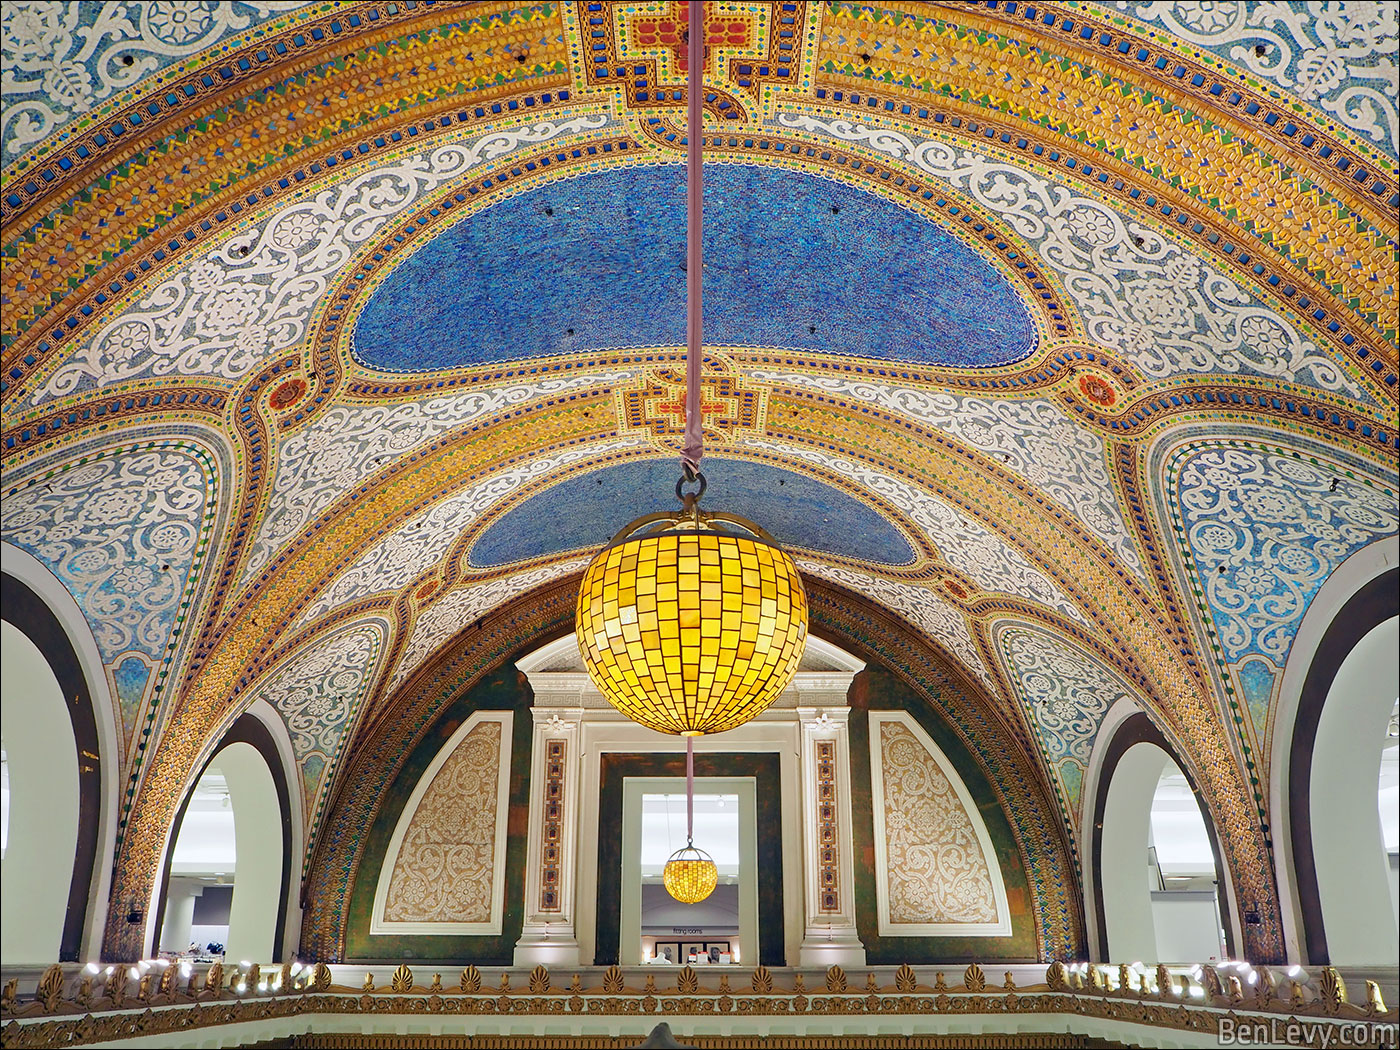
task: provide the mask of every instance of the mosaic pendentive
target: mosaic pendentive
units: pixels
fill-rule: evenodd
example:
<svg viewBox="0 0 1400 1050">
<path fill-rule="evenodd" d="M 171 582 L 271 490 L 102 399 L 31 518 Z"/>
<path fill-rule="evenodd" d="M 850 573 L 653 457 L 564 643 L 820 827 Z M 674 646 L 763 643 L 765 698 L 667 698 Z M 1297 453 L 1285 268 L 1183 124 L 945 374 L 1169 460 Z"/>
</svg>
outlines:
<svg viewBox="0 0 1400 1050">
<path fill-rule="evenodd" d="M 996 631 L 999 653 L 1043 752 L 1044 760 L 1061 793 L 1067 822 L 1078 834 L 1082 820 L 1080 791 L 1100 725 L 1110 708 L 1121 699 L 1136 695 L 1117 673 L 1059 635 L 1025 624 L 999 624 Z"/>
<path fill-rule="evenodd" d="M 217 507 L 218 467 L 206 448 L 189 441 L 160 441 L 102 449 L 5 488 L 0 519 L 3 538 L 43 562 L 72 594 L 91 627 L 100 654 L 113 679 L 118 718 L 126 745 L 147 746 L 139 732 L 151 726 L 189 608 L 209 553 Z M 123 768 L 140 757 L 129 754 Z"/>
<path fill-rule="evenodd" d="M 373 619 L 337 629 L 292 656 L 259 687 L 256 695 L 268 701 L 284 720 L 301 775 L 307 849 L 302 868 L 309 860 L 320 822 L 325 796 L 356 724 L 358 714 L 375 680 L 387 632 L 381 622 Z"/>
<path fill-rule="evenodd" d="M 1271 711 L 1295 633 L 1318 589 L 1344 560 L 1361 548 L 1400 529 L 1400 509 L 1395 476 L 1385 477 L 1377 466 L 1337 455 L 1336 451 L 1313 443 L 1276 444 L 1260 440 L 1211 440 L 1204 437 L 1180 446 L 1165 465 L 1164 482 L 1176 553 L 1187 570 L 1194 608 L 1226 690 L 1224 699 L 1249 761 L 1266 770 Z"/>
</svg>

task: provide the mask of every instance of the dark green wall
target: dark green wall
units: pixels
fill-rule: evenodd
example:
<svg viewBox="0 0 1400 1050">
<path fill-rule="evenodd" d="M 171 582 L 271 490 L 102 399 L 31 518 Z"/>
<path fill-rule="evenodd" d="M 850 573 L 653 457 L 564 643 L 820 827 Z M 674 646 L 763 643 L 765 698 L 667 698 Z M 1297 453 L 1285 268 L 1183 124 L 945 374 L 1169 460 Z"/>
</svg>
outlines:
<svg viewBox="0 0 1400 1050">
<path fill-rule="evenodd" d="M 446 708 L 407 759 L 395 780 L 389 785 L 369 833 L 359 869 L 354 877 L 346 929 L 345 960 L 360 962 L 398 962 L 404 960 L 450 961 L 509 966 L 522 928 L 526 839 L 528 824 L 528 788 L 533 732 L 529 707 L 533 697 L 526 678 L 510 663 L 484 680 Z M 503 928 L 499 936 L 369 935 L 374 895 L 391 836 L 410 795 L 437 752 L 473 712 L 491 710 L 513 710 Z"/>
<path fill-rule="evenodd" d="M 786 966 L 782 856 L 782 809 L 784 804 L 780 756 L 772 752 L 726 754 L 709 752 L 695 755 L 695 777 L 754 777 L 756 791 L 758 924 L 760 964 L 770 966 Z M 619 962 L 621 897 L 623 790 L 626 777 L 685 777 L 685 757 L 679 754 L 633 754 L 607 753 L 601 756 L 595 966 Z M 793 809 L 800 807 L 800 799 L 791 799 Z"/>
<path fill-rule="evenodd" d="M 1005 815 L 982 770 L 958 738 L 928 704 L 892 674 L 875 665 L 857 676 L 850 693 L 850 729 L 855 891 L 858 930 L 871 964 L 936 963 L 976 960 L 1035 961 L 1038 955 L 1029 884 L 1020 851 Z M 360 867 L 353 882 L 346 933 L 347 962 L 447 961 L 509 966 L 522 926 L 525 852 L 528 823 L 528 782 L 532 746 L 531 693 L 526 679 L 510 663 L 445 708 L 430 732 L 420 741 L 387 791 L 370 830 Z M 1008 937 L 878 937 L 868 714 L 870 709 L 908 711 L 945 753 L 976 801 L 997 855 L 1006 890 L 1013 931 Z M 512 709 L 515 713 L 511 756 L 503 929 L 501 936 L 370 936 L 369 929 L 373 898 L 390 838 L 411 792 L 438 751 L 473 711 Z M 783 938 L 765 928 L 762 938 L 766 963 L 772 951 L 782 952 Z M 760 792 L 760 805 L 777 803 L 780 791 Z M 759 875 L 781 876 L 780 858 Z M 599 947 L 607 940 L 601 925 L 606 907 L 600 906 Z M 762 918 L 772 921 L 774 901 L 768 901 Z M 716 769 L 703 775 L 724 775 L 730 771 Z M 607 842 L 600 843 L 600 857 L 606 854 Z"/>
<path fill-rule="evenodd" d="M 958 738 L 928 704 L 897 677 L 876 665 L 858 674 L 850 691 L 850 755 L 855 852 L 855 890 L 858 932 L 870 964 L 935 963 L 977 960 L 1035 961 L 1038 957 L 1030 890 L 1020 851 L 1005 815 L 982 770 Z M 1000 864 L 1011 915 L 1012 935 L 1005 937 L 879 937 L 877 903 L 868 711 L 873 710 L 903 710 L 913 716 L 954 766 L 977 805 Z"/>
</svg>

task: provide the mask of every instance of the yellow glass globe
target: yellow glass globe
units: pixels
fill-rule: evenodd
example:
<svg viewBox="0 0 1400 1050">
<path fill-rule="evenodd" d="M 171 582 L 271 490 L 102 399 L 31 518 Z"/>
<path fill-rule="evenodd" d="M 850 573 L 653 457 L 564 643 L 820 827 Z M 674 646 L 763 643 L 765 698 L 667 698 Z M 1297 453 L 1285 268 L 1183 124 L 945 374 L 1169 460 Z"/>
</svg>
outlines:
<svg viewBox="0 0 1400 1050">
<path fill-rule="evenodd" d="M 740 726 L 768 707 L 792 680 L 805 648 L 809 618 L 805 593 L 794 561 L 756 526 L 728 514 L 722 519 L 740 524 L 754 535 L 738 535 L 702 524 L 721 515 L 695 515 L 696 527 L 671 529 L 616 541 L 599 553 L 584 573 L 577 604 L 576 629 L 581 654 L 592 681 L 615 708 L 632 720 L 663 733 L 689 735 L 716 733 Z M 618 536 L 624 536 L 661 515 L 629 524 Z"/>
<path fill-rule="evenodd" d="M 711 894 L 717 885 L 717 867 L 708 855 L 692 846 L 687 846 L 673 854 L 663 868 L 663 883 L 669 894 L 678 902 L 690 904 L 701 902 Z"/>
</svg>

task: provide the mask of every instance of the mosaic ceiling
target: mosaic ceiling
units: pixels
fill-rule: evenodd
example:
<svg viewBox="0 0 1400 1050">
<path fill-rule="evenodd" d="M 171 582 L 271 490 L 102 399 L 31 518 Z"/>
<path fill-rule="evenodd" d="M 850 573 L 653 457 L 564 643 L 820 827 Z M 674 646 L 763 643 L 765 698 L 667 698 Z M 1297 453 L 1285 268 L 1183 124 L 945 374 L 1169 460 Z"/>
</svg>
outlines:
<svg viewBox="0 0 1400 1050">
<path fill-rule="evenodd" d="M 1104 712 L 1120 696 L 1142 706 L 1179 747 L 1216 819 L 1240 900 L 1274 900 L 1266 794 L 1270 711 L 1294 632 L 1319 585 L 1354 551 L 1397 530 L 1396 9 L 1371 3 L 716 3 L 707 4 L 705 420 L 712 502 L 756 517 L 792 548 L 814 591 L 873 604 L 930 653 L 953 688 L 934 699 L 999 782 L 1037 887 L 1077 897 L 1084 771 Z M 501 609 L 528 618 L 625 521 L 670 503 L 681 419 L 683 316 L 683 3 L 16 3 L 3 9 L 3 538 L 41 560 L 73 592 L 97 639 L 124 734 L 127 795 L 117 867 L 128 886 L 148 886 L 178 799 L 225 726 L 260 696 L 284 715 L 302 768 L 310 879 L 342 888 L 373 804 L 348 771 L 363 753 L 402 754 L 406 715 Z M 1077 920 L 1042 903 L 1040 940 L 1047 955 L 1077 944 Z M 1280 920 L 1265 907 L 1249 957 L 1277 954 Z"/>
</svg>

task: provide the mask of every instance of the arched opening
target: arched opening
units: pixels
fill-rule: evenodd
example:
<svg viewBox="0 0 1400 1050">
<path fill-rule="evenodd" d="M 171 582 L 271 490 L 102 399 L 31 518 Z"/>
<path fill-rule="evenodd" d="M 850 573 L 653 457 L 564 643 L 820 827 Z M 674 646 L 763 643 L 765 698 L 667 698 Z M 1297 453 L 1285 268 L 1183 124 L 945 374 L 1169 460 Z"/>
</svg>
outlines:
<svg viewBox="0 0 1400 1050">
<path fill-rule="evenodd" d="M 1384 840 L 1379 804 L 1370 800 L 1379 786 L 1390 718 L 1395 706 L 1400 667 L 1400 618 L 1391 617 L 1364 634 L 1338 666 L 1317 719 L 1306 786 L 1318 907 L 1328 962 L 1352 965 L 1395 965 L 1400 956 L 1397 939 L 1400 934 L 1391 887 L 1390 859 Z M 1301 775 L 1299 764 L 1294 767 L 1295 783 Z"/>
<path fill-rule="evenodd" d="M 159 948 L 161 955 L 192 953 L 198 959 L 221 955 L 228 941 L 230 912 L 237 868 L 235 815 L 228 784 L 217 758 L 206 769 L 192 790 L 172 855 Z"/>
<path fill-rule="evenodd" d="M 1392 909 L 1397 917 L 1397 926 L 1400 926 L 1400 698 L 1397 698 L 1387 725 L 1386 738 L 1382 752 L 1377 794 L 1378 809 L 1388 872 Z"/>
<path fill-rule="evenodd" d="M 90 626 L 65 586 L 34 558 L 6 543 L 0 543 L 4 566 L 4 764 L 5 780 L 4 917 L 21 908 L 17 922 L 5 922 L 5 961 L 29 961 L 10 952 L 9 943 L 30 923 L 39 923 L 39 912 L 24 902 L 25 885 L 41 885 L 45 897 L 64 895 L 65 903 L 56 925 L 53 946 L 32 961 L 49 962 L 99 958 L 108 904 L 117 792 L 117 728 L 102 663 Z M 67 778 L 71 774 L 77 795 L 70 814 Z M 76 840 L 67 840 L 70 817 L 76 821 Z M 36 846 L 29 834 L 38 833 L 46 844 Z M 46 852 L 41 862 L 35 861 L 34 847 Z M 63 828 L 63 840 L 50 839 Z M 44 875 L 31 866 L 40 862 Z"/>
<path fill-rule="evenodd" d="M 1230 939 L 1224 896 L 1226 885 L 1215 833 L 1194 783 L 1175 758 L 1169 744 L 1144 713 L 1124 720 L 1110 744 L 1097 783 L 1093 837 L 1093 877 L 1096 909 L 1099 921 L 1099 957 L 1105 961 L 1156 963 L 1208 962 L 1230 954 Z"/>
<path fill-rule="evenodd" d="M 1344 877 L 1353 897 L 1367 900 L 1374 919 L 1394 917 L 1394 831 L 1388 842 L 1385 829 L 1396 822 L 1395 767 L 1388 718 L 1395 709 L 1400 680 L 1395 649 L 1400 573 L 1400 539 L 1391 536 L 1362 548 L 1337 567 L 1314 596 L 1292 642 L 1278 696 L 1271 737 L 1270 806 L 1274 827 L 1277 875 L 1291 960 L 1309 964 L 1363 964 L 1365 959 L 1338 951 L 1322 905 L 1323 881 L 1337 877 L 1335 867 L 1317 859 L 1317 852 L 1342 850 L 1357 863 L 1347 866 Z M 1395 929 L 1386 922 L 1369 931 L 1382 955 L 1395 965 Z M 1340 763 L 1345 785 L 1328 780 L 1338 770 L 1339 750 L 1356 749 Z M 1335 921 L 1343 923 L 1347 905 L 1333 892 Z M 1313 824 L 1329 824 L 1318 839 Z M 1349 954 L 1357 944 L 1349 939 L 1345 948 Z M 1375 805 L 1370 792 L 1380 790 Z"/>
<path fill-rule="evenodd" d="M 7 621 L 0 622 L 0 673 L 8 793 L 5 850 L 0 865 L 0 951 L 7 964 L 46 964 L 62 957 L 64 945 L 79 828 L 79 772 L 74 734 L 59 681 L 38 646 L 21 630 Z"/>
<path fill-rule="evenodd" d="M 287 784 L 272 736 L 260 720 L 247 714 L 233 727 L 205 766 L 176 817 L 160 896 L 161 906 L 155 936 L 161 954 L 221 955 L 231 961 L 280 962 L 291 880 L 291 828 Z M 209 948 L 222 945 L 222 953 Z"/>
</svg>

